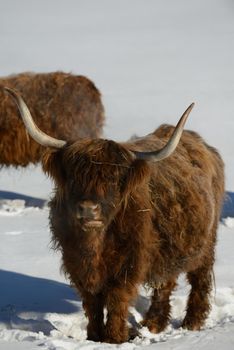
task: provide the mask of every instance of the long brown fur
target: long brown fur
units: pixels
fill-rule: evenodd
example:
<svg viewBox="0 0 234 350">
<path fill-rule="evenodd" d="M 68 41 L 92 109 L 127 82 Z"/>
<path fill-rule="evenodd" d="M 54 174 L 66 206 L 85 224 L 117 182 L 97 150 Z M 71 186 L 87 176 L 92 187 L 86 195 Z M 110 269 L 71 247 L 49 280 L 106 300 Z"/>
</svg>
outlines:
<svg viewBox="0 0 234 350">
<path fill-rule="evenodd" d="M 157 163 L 141 160 L 136 160 L 130 151 L 154 150 L 162 148 L 173 131 L 173 127 L 164 125 L 148 136 L 128 143 L 119 143 L 102 139 L 90 140 L 81 140 L 70 144 L 59 150 L 47 152 L 43 159 L 43 168 L 54 180 L 56 185 L 54 197 L 50 204 L 50 222 L 55 247 L 61 250 L 64 270 L 82 297 L 85 311 L 89 321 L 87 330 L 88 339 L 116 343 L 127 341 L 129 337 L 127 322 L 129 304 L 136 298 L 138 285 L 146 283 L 154 287 L 151 305 L 142 323 L 155 333 L 165 330 L 170 318 L 170 306 L 169 299 L 180 273 L 186 273 L 188 281 L 191 285 L 191 291 L 188 299 L 186 316 L 183 321 L 183 327 L 196 331 L 202 327 L 210 309 L 209 295 L 212 287 L 212 272 L 215 255 L 216 232 L 224 193 L 224 168 L 222 160 L 216 150 L 208 145 L 194 132 L 184 131 L 176 151 L 168 158 Z M 102 227 L 86 227 L 85 222 L 78 218 L 81 203 L 98 203 L 95 216 L 104 223 Z M 107 320 L 104 324 L 103 307 L 107 307 Z"/>
<path fill-rule="evenodd" d="M 89 137 L 93 138 L 100 137 L 104 121 L 104 111 L 101 99 L 100 93 L 93 83 L 88 78 L 61 72 L 39 74 L 31 73 L 24 73 L 0 79 L 0 165 L 26 166 L 30 163 L 36 163 L 40 161 L 44 148 L 35 142 L 27 133 L 19 114 L 17 107 L 9 95 L 4 92 L 3 87 L 6 86 L 17 90 L 27 102 L 33 117 L 40 129 L 50 135 L 63 140 L 73 141 L 79 138 Z"/>
</svg>

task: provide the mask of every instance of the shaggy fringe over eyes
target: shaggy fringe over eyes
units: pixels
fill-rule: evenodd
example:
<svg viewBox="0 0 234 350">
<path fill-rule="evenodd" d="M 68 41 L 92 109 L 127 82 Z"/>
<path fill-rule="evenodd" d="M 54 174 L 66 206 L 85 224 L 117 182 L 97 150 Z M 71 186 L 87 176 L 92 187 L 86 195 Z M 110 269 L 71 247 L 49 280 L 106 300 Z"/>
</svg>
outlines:
<svg viewBox="0 0 234 350">
<path fill-rule="evenodd" d="M 53 150 L 49 149 L 44 153 L 42 161 L 43 169 L 55 182 L 57 190 L 57 194 L 60 200 L 65 196 L 67 184 L 71 188 L 76 188 L 86 195 L 92 194 L 94 188 L 96 192 L 95 195 L 106 200 L 110 200 L 110 195 L 113 196 L 113 202 L 120 193 L 124 210 L 125 211 L 129 196 L 133 191 L 140 191 L 140 188 L 149 182 L 150 174 L 150 164 L 143 160 L 133 160 L 131 154 L 126 150 L 118 145 L 119 150 L 118 154 L 111 149 L 116 148 L 116 144 L 108 141 L 107 144 L 103 141 L 105 146 L 110 148 L 107 159 L 101 160 L 104 153 L 99 141 L 95 142 L 96 148 L 95 150 L 89 147 L 89 141 L 86 142 L 83 140 L 59 150 Z"/>
</svg>

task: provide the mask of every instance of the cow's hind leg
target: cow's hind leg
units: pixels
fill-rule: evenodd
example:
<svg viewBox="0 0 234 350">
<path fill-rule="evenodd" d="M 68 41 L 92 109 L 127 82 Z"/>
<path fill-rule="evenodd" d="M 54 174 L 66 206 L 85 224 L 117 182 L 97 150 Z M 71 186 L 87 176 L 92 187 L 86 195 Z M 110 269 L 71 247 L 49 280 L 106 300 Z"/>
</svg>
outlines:
<svg viewBox="0 0 234 350">
<path fill-rule="evenodd" d="M 148 327 L 149 330 L 154 333 L 158 333 L 164 330 L 168 324 L 170 317 L 170 296 L 172 291 L 176 285 L 175 280 L 171 280 L 157 288 L 154 289 L 154 293 L 152 299 L 151 305 L 142 322 L 142 325 Z"/>
<path fill-rule="evenodd" d="M 204 266 L 192 272 L 187 273 L 187 279 L 191 285 L 191 289 L 187 305 L 187 310 L 185 318 L 183 322 L 182 327 L 191 330 L 199 330 L 203 325 L 207 317 L 210 310 L 210 304 L 209 297 L 212 287 L 212 279 L 213 273 L 211 264 L 207 264 L 207 266 Z"/>
</svg>

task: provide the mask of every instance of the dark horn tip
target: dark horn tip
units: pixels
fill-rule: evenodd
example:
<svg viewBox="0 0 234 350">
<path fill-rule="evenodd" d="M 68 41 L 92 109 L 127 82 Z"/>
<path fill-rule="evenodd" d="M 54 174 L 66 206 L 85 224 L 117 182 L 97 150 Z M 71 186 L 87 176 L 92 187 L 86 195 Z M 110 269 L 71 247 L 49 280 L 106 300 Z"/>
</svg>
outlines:
<svg viewBox="0 0 234 350">
<path fill-rule="evenodd" d="M 188 108 L 188 109 L 192 109 L 194 107 L 195 103 L 193 101 Z"/>
<path fill-rule="evenodd" d="M 4 86 L 3 89 L 4 90 L 7 92 L 10 92 L 12 90 L 8 87 Z"/>
<path fill-rule="evenodd" d="M 17 93 L 16 90 L 12 89 L 13 88 L 6 87 L 4 86 L 3 88 L 7 93 L 12 94 L 16 94 Z"/>
<path fill-rule="evenodd" d="M 192 103 L 191 103 L 187 109 L 185 111 L 182 116 L 182 119 L 184 116 L 186 120 L 188 117 L 188 116 L 193 108 L 195 104 L 194 102 Z"/>
<path fill-rule="evenodd" d="M 21 97 L 18 91 L 12 88 L 7 87 L 3 87 L 3 90 L 7 93 L 14 99 L 18 106 L 19 100 L 20 98 L 21 100 Z"/>
<path fill-rule="evenodd" d="M 12 97 L 15 99 L 18 97 L 18 92 L 14 89 L 7 87 L 3 87 L 3 90 L 7 93 Z"/>
</svg>

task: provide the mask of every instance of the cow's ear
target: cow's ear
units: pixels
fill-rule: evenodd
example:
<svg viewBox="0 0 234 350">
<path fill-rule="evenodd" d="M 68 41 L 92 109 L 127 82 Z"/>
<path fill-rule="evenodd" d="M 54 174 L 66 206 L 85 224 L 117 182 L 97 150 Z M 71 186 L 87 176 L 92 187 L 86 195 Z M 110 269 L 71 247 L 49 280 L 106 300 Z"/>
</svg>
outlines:
<svg viewBox="0 0 234 350">
<path fill-rule="evenodd" d="M 140 187 L 145 183 L 148 183 L 150 176 L 150 167 L 147 161 L 143 160 L 139 160 L 137 159 L 135 160 L 134 160 L 130 167 L 124 180 L 122 189 L 124 194 L 128 194 Z"/>
<path fill-rule="evenodd" d="M 63 150 L 61 149 L 48 149 L 44 154 L 42 158 L 42 167 L 45 172 L 46 173 L 53 179 L 58 186 L 62 186 L 63 187 L 65 183 L 66 177 L 65 171 L 63 165 Z"/>
</svg>

